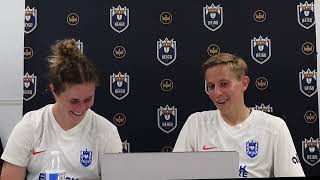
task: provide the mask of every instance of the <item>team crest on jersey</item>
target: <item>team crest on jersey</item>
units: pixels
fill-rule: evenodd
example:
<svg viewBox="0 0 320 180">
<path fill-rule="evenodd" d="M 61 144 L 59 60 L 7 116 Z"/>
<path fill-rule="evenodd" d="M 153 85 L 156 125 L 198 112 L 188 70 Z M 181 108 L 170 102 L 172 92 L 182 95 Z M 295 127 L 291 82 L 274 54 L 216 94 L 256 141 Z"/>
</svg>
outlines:
<svg viewBox="0 0 320 180">
<path fill-rule="evenodd" d="M 122 74 L 120 71 L 118 74 L 114 74 L 110 75 L 110 92 L 112 96 L 119 100 L 121 100 L 126 97 L 129 93 L 129 75 L 126 73 Z"/>
<path fill-rule="evenodd" d="M 264 38 L 261 37 L 263 36 L 259 36 L 259 38 L 255 38 L 251 39 L 251 55 L 253 59 L 257 62 L 261 64 L 265 63 L 271 56 L 271 41 L 268 37 Z"/>
<path fill-rule="evenodd" d="M 317 74 L 316 70 L 311 71 L 310 69 L 307 69 L 307 71 L 301 70 L 303 71 L 299 72 L 299 81 L 300 89 L 302 93 L 309 97 L 313 96 L 317 91 Z"/>
<path fill-rule="evenodd" d="M 220 5 L 216 6 L 213 4 L 210 5 L 212 6 L 205 5 L 207 6 L 203 7 L 203 20 L 205 27 L 212 31 L 215 31 L 221 27 L 223 23 L 223 7 L 220 7 Z"/>
<path fill-rule="evenodd" d="M 113 7 L 110 9 L 110 25 L 112 29 L 119 33 L 120 33 L 127 29 L 129 25 L 129 8 L 126 7 L 126 6 L 122 8 L 119 4 L 117 8 Z"/>
<path fill-rule="evenodd" d="M 87 167 L 91 164 L 92 160 L 92 151 L 85 149 L 87 150 L 81 151 L 80 152 L 80 162 L 83 166 Z"/>
<path fill-rule="evenodd" d="M 128 141 L 126 139 L 123 143 L 122 141 L 122 148 L 123 146 L 122 151 L 124 153 L 129 153 L 130 151 L 130 143 L 126 142 Z"/>
<path fill-rule="evenodd" d="M 300 3 L 301 4 L 297 5 L 297 16 L 298 22 L 303 28 L 308 29 L 312 27 L 315 23 L 314 2 L 313 4 L 313 2 L 309 4 L 306 0 L 304 4 Z"/>
<path fill-rule="evenodd" d="M 35 74 L 29 75 L 28 71 L 24 76 L 23 79 L 23 85 L 24 83 L 23 88 L 24 88 L 23 99 L 26 101 L 28 101 L 33 98 L 36 94 L 36 88 L 37 80 L 37 76 L 33 75 Z"/>
<path fill-rule="evenodd" d="M 170 40 L 167 38 L 166 38 L 163 40 L 159 39 L 159 41 L 157 41 L 157 59 L 163 64 L 167 66 L 174 62 L 176 58 L 177 52 L 176 43 L 177 42 L 172 39 Z"/>
<path fill-rule="evenodd" d="M 168 133 L 169 133 L 175 129 L 177 125 L 177 108 L 173 107 L 175 106 L 169 107 L 167 104 L 164 108 L 160 106 L 161 107 L 157 109 L 157 112 L 158 126 L 163 132 Z"/>
<path fill-rule="evenodd" d="M 313 166 L 320 162 L 320 147 L 319 149 L 320 143 L 319 138 L 315 139 L 313 139 L 312 136 L 309 140 L 305 139 L 306 140 L 302 141 L 302 156 L 304 161 L 308 164 L 312 166 Z"/>
<path fill-rule="evenodd" d="M 34 6 L 32 9 L 28 6 L 27 6 L 25 10 L 25 28 L 24 30 L 26 34 L 31 33 L 37 26 L 37 8 L 36 10 Z"/>
<path fill-rule="evenodd" d="M 257 142 L 254 140 L 249 140 L 251 141 L 247 141 L 246 144 L 246 152 L 249 157 L 252 158 L 256 157 L 258 153 L 258 142 Z"/>
<path fill-rule="evenodd" d="M 272 113 L 273 112 L 273 108 L 274 107 L 270 106 L 270 104 L 266 106 L 265 106 L 263 102 L 260 106 L 256 105 L 255 105 L 254 109 L 262 111 L 268 113 Z"/>
</svg>

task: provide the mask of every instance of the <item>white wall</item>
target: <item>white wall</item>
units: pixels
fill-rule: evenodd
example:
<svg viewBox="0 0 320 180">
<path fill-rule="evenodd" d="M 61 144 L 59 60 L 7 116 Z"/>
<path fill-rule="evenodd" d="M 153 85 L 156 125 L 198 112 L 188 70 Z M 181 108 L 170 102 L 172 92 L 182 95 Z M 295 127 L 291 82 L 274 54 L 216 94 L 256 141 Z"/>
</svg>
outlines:
<svg viewBox="0 0 320 180">
<path fill-rule="evenodd" d="M 0 86 L 1 84 L 0 93 L 0 135 L 3 145 L 5 145 L 7 141 L 8 137 L 12 130 L 14 126 L 22 117 L 22 95 L 23 90 L 22 85 L 23 69 L 23 65 L 24 57 L 23 59 L 24 41 L 24 12 L 25 0 L 0 0 L 0 8 L 1 6 L 0 15 L 0 56 Z"/>
</svg>

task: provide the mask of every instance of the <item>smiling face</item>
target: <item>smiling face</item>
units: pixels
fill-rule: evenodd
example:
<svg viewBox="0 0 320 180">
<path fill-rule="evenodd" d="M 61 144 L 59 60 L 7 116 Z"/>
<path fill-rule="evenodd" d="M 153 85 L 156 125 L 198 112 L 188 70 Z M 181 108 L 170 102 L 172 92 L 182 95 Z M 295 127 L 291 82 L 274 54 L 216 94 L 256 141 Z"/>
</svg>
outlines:
<svg viewBox="0 0 320 180">
<path fill-rule="evenodd" d="M 220 111 L 222 115 L 227 114 L 237 114 L 238 109 L 242 109 L 245 107 L 244 100 L 244 92 L 247 88 L 249 83 L 249 77 L 244 75 L 239 78 L 234 72 L 232 72 L 229 66 L 225 64 L 221 64 L 208 68 L 205 73 L 205 78 L 207 82 L 208 90 L 208 95 L 215 105 Z"/>
<path fill-rule="evenodd" d="M 54 89 L 53 85 L 50 85 L 51 90 L 55 97 L 56 101 L 55 107 L 55 111 L 53 111 L 55 117 L 59 124 L 63 126 L 67 124 L 67 127 L 73 127 L 80 123 L 83 119 L 85 116 L 88 109 L 92 106 L 94 101 L 95 89 L 96 87 L 94 83 L 84 83 L 86 84 L 69 85 L 66 86 L 66 90 L 62 92 L 58 95 L 54 93 Z"/>
</svg>

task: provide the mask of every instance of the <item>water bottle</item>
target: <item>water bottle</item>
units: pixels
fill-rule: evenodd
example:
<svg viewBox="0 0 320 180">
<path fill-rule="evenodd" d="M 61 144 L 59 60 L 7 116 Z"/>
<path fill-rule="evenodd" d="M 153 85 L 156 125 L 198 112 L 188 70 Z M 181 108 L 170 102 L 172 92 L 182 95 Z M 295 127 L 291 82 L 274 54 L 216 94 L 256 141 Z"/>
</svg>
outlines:
<svg viewBox="0 0 320 180">
<path fill-rule="evenodd" d="M 61 161 L 60 154 L 60 152 L 58 151 L 51 151 L 50 154 L 50 156 L 47 167 L 45 171 L 45 180 L 65 180 L 65 173 L 66 173 Z"/>
</svg>

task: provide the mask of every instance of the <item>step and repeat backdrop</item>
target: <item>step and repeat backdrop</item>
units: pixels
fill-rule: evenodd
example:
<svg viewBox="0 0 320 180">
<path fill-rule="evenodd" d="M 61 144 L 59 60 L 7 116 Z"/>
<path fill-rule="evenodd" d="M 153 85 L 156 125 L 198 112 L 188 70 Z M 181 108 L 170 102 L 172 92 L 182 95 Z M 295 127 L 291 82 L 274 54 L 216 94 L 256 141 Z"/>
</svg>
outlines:
<svg viewBox="0 0 320 180">
<path fill-rule="evenodd" d="M 319 132 L 317 80 L 317 69 L 314 2 L 309 0 L 258 1 L 254 0 L 241 1 L 225 0 L 198 1 L 188 0 L 177 2 L 168 0 L 154 1 L 141 0 L 135 1 L 78 1 L 74 0 L 64 1 L 45 1 L 25 0 L 25 15 L 24 79 L 23 113 L 40 108 L 49 103 L 54 103 L 53 97 L 48 90 L 47 71 L 47 58 L 50 54 L 50 47 L 56 40 L 71 38 L 76 40 L 79 47 L 98 68 L 101 82 L 96 91 L 95 103 L 92 109 L 109 120 L 117 126 L 122 140 L 124 152 L 170 152 L 187 117 L 193 112 L 216 109 L 207 96 L 205 81 L 201 73 L 201 64 L 209 57 L 220 52 L 229 52 L 244 58 L 248 64 L 251 78 L 250 86 L 246 93 L 246 105 L 283 118 L 290 129 L 299 157 L 291 159 L 294 163 L 301 162 L 307 176 L 320 175 Z"/>
</svg>

